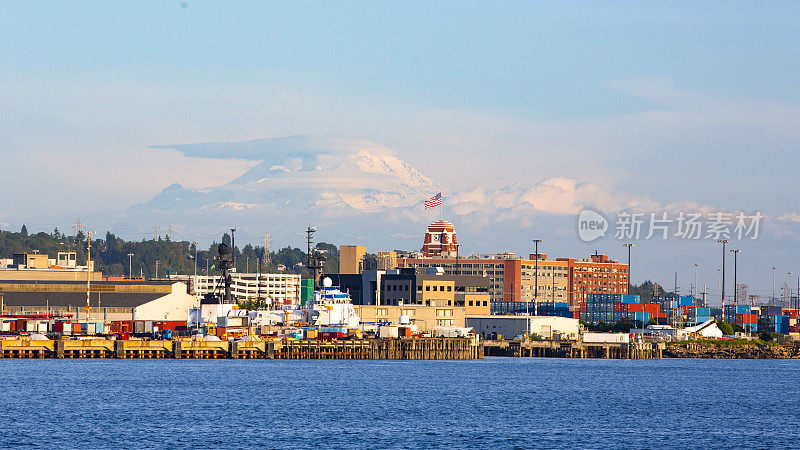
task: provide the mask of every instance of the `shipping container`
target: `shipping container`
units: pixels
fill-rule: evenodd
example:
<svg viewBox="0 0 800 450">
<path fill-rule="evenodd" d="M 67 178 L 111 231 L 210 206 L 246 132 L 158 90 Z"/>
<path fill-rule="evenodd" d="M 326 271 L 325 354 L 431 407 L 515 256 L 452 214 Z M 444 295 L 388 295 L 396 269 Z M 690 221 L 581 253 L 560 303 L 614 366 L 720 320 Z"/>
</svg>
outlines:
<svg viewBox="0 0 800 450">
<path fill-rule="evenodd" d="M 588 343 L 630 343 L 630 338 L 629 334 L 625 333 L 583 333 L 583 342 Z"/>
</svg>

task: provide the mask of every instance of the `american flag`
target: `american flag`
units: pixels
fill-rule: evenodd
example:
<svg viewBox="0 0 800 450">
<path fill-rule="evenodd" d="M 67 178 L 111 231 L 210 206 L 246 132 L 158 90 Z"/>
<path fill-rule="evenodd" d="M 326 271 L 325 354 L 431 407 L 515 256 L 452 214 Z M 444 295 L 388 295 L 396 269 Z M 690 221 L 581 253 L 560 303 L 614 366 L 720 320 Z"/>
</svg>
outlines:
<svg viewBox="0 0 800 450">
<path fill-rule="evenodd" d="M 441 192 L 440 192 L 426 201 L 425 201 L 424 205 L 426 209 L 438 206 L 440 206 L 442 202 L 441 200 L 442 196 Z"/>
</svg>

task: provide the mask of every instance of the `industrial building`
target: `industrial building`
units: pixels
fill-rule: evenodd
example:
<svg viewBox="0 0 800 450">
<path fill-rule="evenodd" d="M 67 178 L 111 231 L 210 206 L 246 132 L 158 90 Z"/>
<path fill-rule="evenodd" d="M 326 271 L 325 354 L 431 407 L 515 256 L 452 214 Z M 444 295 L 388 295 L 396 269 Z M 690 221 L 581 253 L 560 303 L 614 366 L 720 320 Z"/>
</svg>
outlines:
<svg viewBox="0 0 800 450">
<path fill-rule="evenodd" d="M 59 252 L 56 259 L 49 259 L 47 254 L 31 253 L 20 253 L 14 254 L 12 259 L 3 259 L 4 263 L 0 265 L 0 281 L 86 281 L 88 275 L 93 282 L 102 280 L 103 276 L 101 272 L 88 271 L 86 266 L 77 266 L 76 252 Z"/>
<path fill-rule="evenodd" d="M 90 304 L 89 319 L 107 322 L 114 320 L 186 320 L 188 309 L 198 306 L 198 300 L 193 296 L 188 294 L 186 284 L 178 281 L 123 282 L 100 281 L 91 283 L 89 298 Z M 0 313 L 9 314 L 42 314 L 71 315 L 74 320 L 86 320 L 87 282 L 47 281 L 25 281 L 0 282 Z"/>
<path fill-rule="evenodd" d="M 500 339 L 504 338 L 509 339 L 528 333 L 537 335 L 545 339 L 568 340 L 575 340 L 579 339 L 580 325 L 578 319 L 550 316 L 535 316 L 523 315 L 509 316 L 487 315 L 467 315 L 466 320 L 466 326 L 473 328 L 475 333 L 487 338 L 495 337 Z"/>
</svg>

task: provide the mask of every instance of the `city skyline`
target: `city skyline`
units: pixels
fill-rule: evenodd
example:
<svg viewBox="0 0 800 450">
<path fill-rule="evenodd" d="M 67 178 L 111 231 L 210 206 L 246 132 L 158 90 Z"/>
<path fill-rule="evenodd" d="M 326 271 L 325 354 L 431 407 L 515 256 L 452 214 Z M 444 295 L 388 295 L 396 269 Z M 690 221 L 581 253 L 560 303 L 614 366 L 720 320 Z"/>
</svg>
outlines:
<svg viewBox="0 0 800 450">
<path fill-rule="evenodd" d="M 468 251 L 528 253 L 530 239 L 541 238 L 552 255 L 581 257 L 598 250 L 622 261 L 626 256 L 620 240 L 579 241 L 574 220 L 582 208 L 596 209 L 609 218 L 631 207 L 653 213 L 701 210 L 764 213 L 762 236 L 741 242 L 739 276 L 758 293 L 771 289 L 771 267 L 800 274 L 792 249 L 800 243 L 800 213 L 791 194 L 800 188 L 792 169 L 800 133 L 794 125 L 800 117 L 800 93 L 795 89 L 798 63 L 793 53 L 799 7 L 788 2 L 763 9 L 751 4 L 683 4 L 679 12 L 663 5 L 591 4 L 550 5 L 519 3 L 488 6 L 472 3 L 381 5 L 335 5 L 285 4 L 238 2 L 223 6 L 193 1 L 118 5 L 79 3 L 31 5 L 5 4 L 0 30 L 0 129 L 5 162 L 7 189 L 0 191 L 0 226 L 9 229 L 67 229 L 77 218 L 131 240 L 151 236 L 153 225 L 175 224 L 176 234 L 189 240 L 212 239 L 229 225 L 242 225 L 242 240 L 268 232 L 287 245 L 300 246 L 299 229 L 312 219 L 334 244 L 363 242 L 373 249 L 417 248 L 426 225 L 441 213 L 416 210 L 414 202 L 387 207 L 384 216 L 400 216 L 404 225 L 383 217 L 372 235 L 357 226 L 376 213 L 359 211 L 348 218 L 294 213 L 285 233 L 253 211 L 225 213 L 219 223 L 173 211 L 148 213 L 131 220 L 130 208 L 148 203 L 177 182 L 188 191 L 214 190 L 238 179 L 282 147 L 264 147 L 268 153 L 246 154 L 253 142 L 273 143 L 294 135 L 322 141 L 347 140 L 346 152 L 368 151 L 391 155 L 443 187 L 445 217 L 454 223 Z M 675 270 L 687 288 L 698 262 L 701 282 L 714 286 L 720 259 L 714 240 L 638 241 L 633 251 L 633 280 L 641 274 L 669 287 Z M 201 153 L 214 144 L 225 151 L 220 156 Z M 436 193 L 417 193 L 420 202 Z"/>
</svg>

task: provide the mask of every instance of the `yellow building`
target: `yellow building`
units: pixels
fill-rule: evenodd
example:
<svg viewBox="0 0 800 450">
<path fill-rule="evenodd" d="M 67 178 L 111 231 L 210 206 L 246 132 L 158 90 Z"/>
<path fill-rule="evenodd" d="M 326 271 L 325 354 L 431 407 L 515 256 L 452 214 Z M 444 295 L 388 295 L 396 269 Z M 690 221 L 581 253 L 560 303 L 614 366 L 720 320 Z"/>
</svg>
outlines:
<svg viewBox="0 0 800 450">
<path fill-rule="evenodd" d="M 355 308 L 360 317 L 362 322 L 372 323 L 377 321 L 390 323 L 396 325 L 400 324 L 400 315 L 408 316 L 411 323 L 417 325 L 420 332 L 432 331 L 437 327 L 446 327 L 453 326 L 466 327 L 466 312 L 463 308 L 444 305 L 427 306 L 417 305 L 390 306 L 362 305 L 356 305 Z"/>
<path fill-rule="evenodd" d="M 377 270 L 391 270 L 397 268 L 397 252 L 393 251 L 385 251 L 377 253 Z"/>
<path fill-rule="evenodd" d="M 340 245 L 339 254 L 339 274 L 362 274 L 363 268 L 364 258 L 366 254 L 366 247 L 357 245 Z"/>
</svg>

